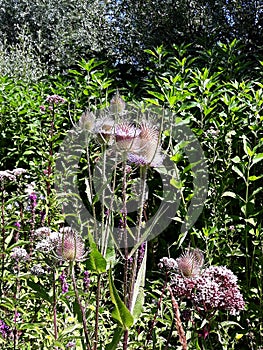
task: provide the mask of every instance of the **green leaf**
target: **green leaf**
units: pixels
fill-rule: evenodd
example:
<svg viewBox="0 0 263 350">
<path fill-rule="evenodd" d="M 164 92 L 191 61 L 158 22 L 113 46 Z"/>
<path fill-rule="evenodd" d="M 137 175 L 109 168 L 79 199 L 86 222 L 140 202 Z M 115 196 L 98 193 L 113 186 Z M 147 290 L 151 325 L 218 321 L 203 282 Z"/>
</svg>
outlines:
<svg viewBox="0 0 263 350">
<path fill-rule="evenodd" d="M 131 312 L 134 318 L 134 321 L 138 319 L 143 309 L 144 299 L 144 294 L 145 278 L 146 272 L 147 252 L 147 242 L 145 242 L 145 250 L 143 259 L 140 268 L 138 272 L 137 278 L 134 286 L 132 302 L 131 303 Z"/>
<path fill-rule="evenodd" d="M 255 154 L 252 160 L 252 165 L 256 164 L 257 163 L 262 160 L 263 160 L 263 153 L 257 153 L 259 154 Z"/>
<path fill-rule="evenodd" d="M 33 282 L 34 281 L 28 280 L 28 286 L 35 291 L 36 291 L 38 296 L 43 299 L 50 303 L 52 303 L 52 299 L 47 292 L 47 291 L 41 284 Z"/>
<path fill-rule="evenodd" d="M 251 181 L 255 181 L 262 178 L 263 176 L 263 175 L 258 176 L 252 175 L 254 176 L 249 176 L 248 180 Z"/>
<path fill-rule="evenodd" d="M 123 329 L 119 327 L 115 330 L 112 341 L 110 344 L 107 344 L 105 350 L 115 350 L 117 347 L 120 340 L 122 336 L 124 331 L 123 330 Z"/>
<path fill-rule="evenodd" d="M 122 329 L 126 330 L 130 328 L 133 324 L 134 320 L 133 317 L 128 309 L 124 303 L 121 299 L 115 286 L 113 280 L 112 274 L 112 270 L 110 268 L 109 273 L 109 286 L 111 299 L 114 305 L 114 308 L 112 312 L 112 316 L 117 322 Z"/>
<path fill-rule="evenodd" d="M 225 197 L 229 197 L 236 198 L 237 197 L 235 193 L 231 191 L 227 191 L 223 193 L 222 196 Z"/>
<path fill-rule="evenodd" d="M 232 166 L 232 170 L 236 173 L 246 182 L 246 181 L 245 177 L 237 166 Z"/>
<path fill-rule="evenodd" d="M 243 142 L 243 146 L 245 154 L 249 156 L 250 157 L 251 157 L 255 154 L 254 153 L 250 148 L 248 145 L 245 135 L 242 136 Z"/>
<path fill-rule="evenodd" d="M 88 236 L 90 248 L 91 249 L 87 263 L 87 268 L 91 271 L 96 273 L 99 274 L 106 272 L 106 269 L 107 263 L 104 257 L 103 256 L 99 251 L 91 233 L 89 232 L 88 231 Z"/>
<path fill-rule="evenodd" d="M 150 90 L 146 91 L 151 95 L 162 101 L 166 100 L 165 99 L 164 95 L 161 93 L 154 91 L 148 91 Z"/>
</svg>

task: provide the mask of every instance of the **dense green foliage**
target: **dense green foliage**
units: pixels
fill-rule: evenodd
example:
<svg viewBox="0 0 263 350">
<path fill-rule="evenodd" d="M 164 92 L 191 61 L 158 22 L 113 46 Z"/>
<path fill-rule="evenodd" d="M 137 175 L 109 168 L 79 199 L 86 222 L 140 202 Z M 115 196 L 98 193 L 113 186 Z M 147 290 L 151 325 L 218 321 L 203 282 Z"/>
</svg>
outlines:
<svg viewBox="0 0 263 350">
<path fill-rule="evenodd" d="M 39 349 L 39 342 L 44 350 L 57 346 L 63 350 L 72 338 L 77 342 L 77 349 L 82 349 L 81 314 L 75 299 L 72 286 L 66 294 L 61 294 L 58 276 L 64 269 L 64 265 L 54 264 L 52 268 L 57 293 L 57 323 L 59 331 L 55 341 L 52 320 L 52 290 L 53 286 L 48 268 L 51 262 L 40 253 L 34 253 L 33 260 L 17 265 L 9 257 L 14 244 L 32 249 L 28 233 L 46 223 L 55 231 L 64 221 L 60 200 L 54 191 L 52 173 L 47 177 L 47 170 L 53 168 L 59 146 L 66 133 L 79 118 L 86 108 L 100 109 L 108 106 L 111 97 L 118 87 L 125 101 L 144 107 L 148 105 L 160 106 L 173 112 L 177 123 L 184 122 L 193 130 L 205 153 L 209 171 L 209 184 L 208 195 L 203 212 L 187 235 L 179 233 L 181 225 L 192 197 L 192 171 L 182 149 L 173 145 L 172 158 L 179 170 L 183 201 L 172 223 L 162 234 L 149 243 L 146 295 L 142 316 L 130 330 L 129 349 L 165 349 L 168 339 L 172 348 L 180 348 L 174 324 L 172 306 L 167 294 L 161 291 L 165 276 L 158 268 L 159 259 L 170 254 L 175 258 L 188 244 L 203 250 L 207 264 L 228 266 L 237 276 L 247 307 L 237 318 L 220 311 L 216 316 L 211 333 L 202 346 L 206 349 L 260 349 L 263 339 L 263 292 L 262 269 L 263 255 L 262 232 L 262 145 L 263 141 L 262 124 L 263 87 L 261 80 L 261 64 L 248 61 L 240 53 L 242 46 L 235 40 L 228 45 L 221 43 L 208 50 L 201 50 L 199 54 L 192 54 L 191 46 L 179 45 L 168 51 L 161 46 L 147 51 L 147 79 L 121 81 L 119 69 L 111 69 L 111 64 L 94 60 L 83 60 L 75 70 L 33 82 L 1 75 L 0 115 L 1 119 L 1 170 L 23 167 L 28 171 L 29 178 L 25 177 L 17 184 L 2 183 L 2 202 L 1 224 L 3 253 L 1 283 L 0 318 L 16 331 L 17 349 Z M 113 305 L 107 301 L 110 295 L 116 310 L 118 324 L 130 326 L 130 318 L 118 296 L 119 283 L 113 284 L 111 274 L 109 280 L 103 274 L 103 286 L 101 292 L 99 349 L 104 349 L 104 344 L 118 338 L 110 313 Z M 96 301 L 96 276 L 104 273 L 104 262 L 90 240 L 87 244 L 92 248 L 91 261 L 78 264 L 77 277 L 82 275 L 85 269 L 90 269 L 91 277 L 87 314 L 89 332 L 93 333 Z M 26 184 L 35 181 L 38 197 L 38 202 L 35 213 L 27 206 L 31 203 L 24 191 Z M 47 95 L 61 95 L 67 102 L 50 111 L 46 101 Z M 33 263 L 44 263 L 47 273 L 39 278 L 29 273 Z M 184 322 L 189 340 L 194 334 L 193 325 Z M 13 349 L 14 345 L 2 338 L 0 342 L 5 349 Z M 85 298 L 81 278 L 77 281 L 81 297 Z M 189 341 L 189 349 L 196 349 L 201 343 Z M 44 224 L 40 216 L 44 208 L 48 213 Z M 14 325 L 14 316 L 17 312 L 21 315 Z M 18 232 L 15 222 L 20 222 L 22 226 Z M 116 265 L 117 282 L 120 267 Z M 18 233 L 21 239 L 16 242 Z"/>
<path fill-rule="evenodd" d="M 252 61 L 262 50 L 262 34 L 263 22 L 262 1 L 251 0 L 241 1 L 229 1 L 225 0 L 209 1 L 162 0 L 148 1 L 112 0 L 106 1 L 64 0 L 59 2 L 51 0 L 0 0 L 0 31 L 1 35 L 0 48 L 0 71 L 10 74 L 15 72 L 23 74 L 25 68 L 24 61 L 31 67 L 37 76 L 41 70 L 52 72 L 64 69 L 76 64 L 82 58 L 88 59 L 95 57 L 108 60 L 112 64 L 120 66 L 121 73 L 125 74 L 128 70 L 139 75 L 145 75 L 143 71 L 148 64 L 148 58 L 144 50 L 164 44 L 167 48 L 171 48 L 173 44 L 179 45 L 183 43 L 194 42 L 195 46 L 191 48 L 196 51 L 202 47 L 207 49 L 216 46 L 219 41 L 225 44 L 237 38 L 242 42 L 243 47 L 240 53 L 246 54 Z"/>
</svg>

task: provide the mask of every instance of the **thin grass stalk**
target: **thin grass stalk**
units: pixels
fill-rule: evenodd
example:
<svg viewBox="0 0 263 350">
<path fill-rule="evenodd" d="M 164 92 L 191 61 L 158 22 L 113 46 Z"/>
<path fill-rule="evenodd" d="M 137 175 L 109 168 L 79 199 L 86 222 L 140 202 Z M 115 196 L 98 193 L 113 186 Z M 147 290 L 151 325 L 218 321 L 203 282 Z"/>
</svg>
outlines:
<svg viewBox="0 0 263 350">
<path fill-rule="evenodd" d="M 53 138 L 54 132 L 55 112 L 55 105 L 53 102 L 52 107 L 52 117 L 50 125 L 50 136 L 49 151 L 49 155 L 47 173 L 47 178 L 46 182 L 47 190 L 47 203 L 50 208 L 50 204 L 51 184 L 51 176 L 53 171 L 52 167 L 53 147 Z M 50 227 L 51 222 L 50 211 L 49 209 L 48 211 L 47 219 L 48 223 L 48 227 Z"/>
<path fill-rule="evenodd" d="M 107 158 L 106 149 L 106 145 L 102 145 L 103 162 L 102 165 L 102 177 L 103 189 L 102 194 L 101 213 L 102 217 L 101 222 L 101 234 L 102 238 L 101 245 L 101 251 L 104 251 L 107 244 L 104 230 L 105 226 L 104 219 L 103 220 L 104 215 L 103 215 L 105 208 L 105 191 L 104 187 L 106 182 L 107 182 L 106 175 L 106 164 Z"/>
<path fill-rule="evenodd" d="M 179 308 L 178 304 L 175 299 L 171 288 L 168 284 L 168 289 L 170 293 L 175 320 L 176 327 L 180 342 L 181 342 L 182 346 L 182 350 L 186 350 L 188 349 L 186 337 L 183 326 L 181 321 Z"/>
<path fill-rule="evenodd" d="M 115 163 L 113 177 L 111 192 L 112 194 L 110 202 L 109 211 L 106 222 L 105 233 L 105 242 L 108 242 L 110 232 L 111 216 L 111 209 L 113 208 L 114 196 L 116 184 L 117 168 L 117 156 L 115 159 Z M 104 247 L 103 251 L 102 249 L 102 254 L 105 258 L 107 250 L 107 243 Z"/>
<path fill-rule="evenodd" d="M 86 316 L 85 309 L 82 304 L 80 299 L 78 291 L 77 286 L 74 269 L 74 263 L 72 262 L 70 262 L 70 267 L 71 275 L 73 286 L 74 291 L 77 303 L 78 303 L 81 313 L 82 317 L 82 321 L 85 339 L 86 341 L 86 348 L 87 350 L 91 350 L 91 347 L 89 338 L 88 333 Z"/>
</svg>

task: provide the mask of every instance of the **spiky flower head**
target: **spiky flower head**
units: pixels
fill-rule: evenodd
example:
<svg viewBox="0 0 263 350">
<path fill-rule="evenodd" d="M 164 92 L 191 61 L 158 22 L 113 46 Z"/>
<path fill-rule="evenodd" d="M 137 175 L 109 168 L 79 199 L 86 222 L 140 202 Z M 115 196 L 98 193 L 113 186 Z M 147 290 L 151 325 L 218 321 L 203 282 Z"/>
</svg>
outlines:
<svg viewBox="0 0 263 350">
<path fill-rule="evenodd" d="M 79 125 L 82 130 L 91 131 L 93 130 L 95 123 L 95 118 L 94 114 L 87 110 L 81 116 L 79 121 Z"/>
<path fill-rule="evenodd" d="M 107 144 L 112 142 L 113 133 L 114 129 L 114 120 L 108 117 L 106 117 L 98 120 L 95 125 L 94 130 L 97 135 L 97 140 L 98 138 L 99 143 L 103 144 Z"/>
<path fill-rule="evenodd" d="M 202 252 L 198 249 L 193 249 L 189 248 L 178 258 L 176 259 L 177 267 L 177 268 L 181 274 L 185 277 L 193 277 L 199 275 L 203 266 L 204 262 L 204 257 Z"/>
<path fill-rule="evenodd" d="M 66 261 L 83 261 L 86 255 L 85 252 L 85 246 L 83 241 L 81 237 L 73 230 L 69 227 L 66 227 L 60 230 L 61 236 L 60 240 L 58 242 L 57 246 L 55 250 L 55 254 L 58 259 Z"/>
<path fill-rule="evenodd" d="M 123 99 L 121 97 L 118 91 L 112 98 L 110 102 L 110 111 L 114 114 L 121 114 L 125 109 L 125 103 Z"/>
<path fill-rule="evenodd" d="M 135 138 L 139 136 L 140 132 L 140 130 L 138 129 L 130 123 L 128 122 L 124 122 L 117 124 L 115 127 L 115 137 L 117 144 L 118 149 L 121 150 L 126 151 L 131 150 L 135 141 Z"/>
<path fill-rule="evenodd" d="M 134 156 L 130 157 L 131 158 L 135 156 L 138 162 L 138 165 L 142 165 L 139 163 L 144 163 L 144 159 L 147 165 L 153 166 L 157 166 L 161 165 L 163 158 L 161 154 L 161 151 L 159 139 L 159 131 L 157 127 L 149 122 L 142 122 L 140 126 L 140 132 L 139 136 L 135 138 L 132 149 L 130 153 Z"/>
</svg>

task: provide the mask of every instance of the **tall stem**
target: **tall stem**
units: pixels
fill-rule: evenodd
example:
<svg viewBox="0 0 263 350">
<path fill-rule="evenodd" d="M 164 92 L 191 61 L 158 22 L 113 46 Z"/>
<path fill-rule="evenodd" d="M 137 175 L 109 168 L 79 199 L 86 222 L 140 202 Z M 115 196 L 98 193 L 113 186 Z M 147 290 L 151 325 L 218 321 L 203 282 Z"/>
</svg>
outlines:
<svg viewBox="0 0 263 350">
<path fill-rule="evenodd" d="M 141 201 L 139 209 L 138 218 L 137 230 L 136 235 L 136 240 L 135 244 L 139 243 L 141 231 L 142 222 L 143 216 L 144 202 L 146 190 L 147 169 L 146 167 L 141 167 L 140 171 L 141 187 L 141 192 L 140 190 L 141 196 Z M 138 249 L 137 249 L 134 255 L 132 269 L 131 277 L 129 301 L 129 308 L 131 307 L 132 299 L 133 299 L 134 287 L 136 279 L 136 276 L 138 264 Z"/>
<path fill-rule="evenodd" d="M 56 306 L 57 302 L 56 295 L 56 272 L 54 267 L 53 272 L 53 317 L 54 333 L 54 337 L 56 341 L 58 337 L 57 320 L 57 311 Z"/>
<path fill-rule="evenodd" d="M 5 264 L 5 242 L 6 238 L 5 229 L 5 224 L 4 207 L 5 203 L 4 192 L 4 186 L 2 186 L 1 189 L 1 223 L 2 229 L 1 227 L 2 239 L 2 245 L 1 264 L 1 271 L 0 288 L 0 292 L 2 292 L 2 283 L 4 274 Z"/>
<path fill-rule="evenodd" d="M 91 350 L 91 348 L 88 333 L 86 316 L 85 309 L 82 304 L 80 299 L 78 291 L 77 286 L 74 269 L 74 265 L 72 261 L 70 264 L 71 276 L 74 290 L 77 303 L 78 303 L 82 316 L 82 321 L 83 327 L 86 343 L 86 348 L 87 350 Z"/>
<path fill-rule="evenodd" d="M 95 332 L 94 341 L 93 350 L 96 350 L 97 348 L 98 342 L 99 324 L 99 314 L 100 298 L 101 280 L 101 276 L 99 273 L 97 281 L 96 303 L 96 307 L 95 322 Z"/>
<path fill-rule="evenodd" d="M 129 300 L 128 285 L 128 281 L 129 259 L 128 243 L 127 230 L 127 172 L 126 163 L 127 162 L 123 161 L 123 172 L 122 193 L 122 202 L 123 206 L 122 211 L 123 218 L 124 248 L 125 259 L 124 266 L 124 302 L 127 307 L 129 307 Z M 127 350 L 128 348 L 128 342 L 129 334 L 128 330 L 125 330 L 124 333 L 123 346 L 123 350 Z"/>
</svg>

